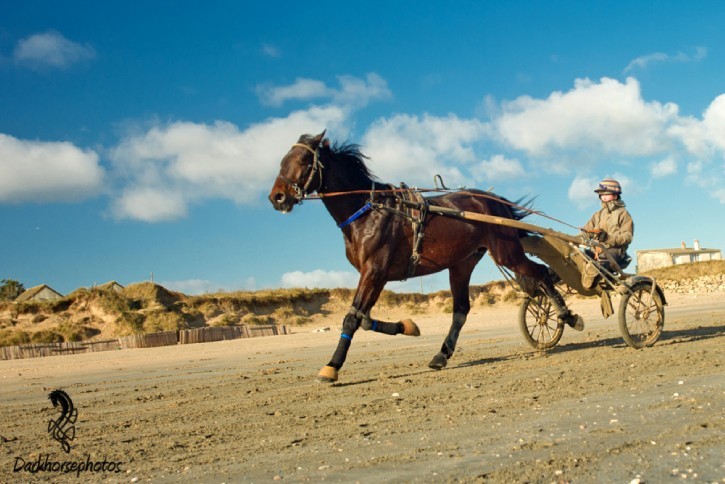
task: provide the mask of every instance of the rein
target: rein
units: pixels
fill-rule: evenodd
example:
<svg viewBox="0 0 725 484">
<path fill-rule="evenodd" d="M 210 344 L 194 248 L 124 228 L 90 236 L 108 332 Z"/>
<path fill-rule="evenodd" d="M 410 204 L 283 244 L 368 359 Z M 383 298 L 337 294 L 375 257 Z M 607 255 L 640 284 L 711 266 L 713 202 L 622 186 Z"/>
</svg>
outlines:
<svg viewBox="0 0 725 484">
<path fill-rule="evenodd" d="M 501 198 L 483 193 L 476 193 L 465 190 L 455 190 L 435 188 L 412 189 L 419 193 L 450 193 L 454 192 L 478 198 L 483 198 L 493 200 L 504 204 L 532 215 L 537 215 L 561 224 L 576 230 L 580 230 L 579 227 L 573 225 L 551 216 L 543 212 L 526 207 L 517 204 Z M 321 194 L 311 195 L 306 198 L 312 200 L 320 200 L 333 197 L 350 195 L 369 194 L 371 190 L 354 190 L 343 192 L 332 192 Z M 374 194 L 396 194 L 411 190 L 410 188 L 391 188 L 393 189 L 375 190 Z"/>
<path fill-rule="evenodd" d="M 300 143 L 294 143 L 291 148 L 300 147 L 313 154 L 313 163 L 309 165 L 306 171 L 296 183 L 279 173 L 277 177 L 293 188 L 295 198 L 301 203 L 304 199 L 319 200 L 332 197 L 365 194 L 369 193 L 371 196 L 370 201 L 355 213 L 346 221 L 341 224 L 340 228 L 345 227 L 359 218 L 372 208 L 379 208 L 373 206 L 374 194 L 397 194 L 412 190 L 418 193 L 449 193 L 454 192 L 478 198 L 485 198 L 499 202 L 526 213 L 543 217 L 579 231 L 579 228 L 542 212 L 533 210 L 501 198 L 483 193 L 475 193 L 465 190 L 450 190 L 445 187 L 432 189 L 404 188 L 395 188 L 380 190 L 356 190 L 341 192 L 318 193 L 323 184 L 323 172 L 324 166 L 320 160 L 319 149 L 313 150 L 310 146 Z M 319 170 L 319 186 L 315 189 L 316 195 L 310 195 L 309 186 Z M 303 187 L 299 186 L 306 177 Z M 435 176 L 440 179 L 440 175 Z"/>
</svg>

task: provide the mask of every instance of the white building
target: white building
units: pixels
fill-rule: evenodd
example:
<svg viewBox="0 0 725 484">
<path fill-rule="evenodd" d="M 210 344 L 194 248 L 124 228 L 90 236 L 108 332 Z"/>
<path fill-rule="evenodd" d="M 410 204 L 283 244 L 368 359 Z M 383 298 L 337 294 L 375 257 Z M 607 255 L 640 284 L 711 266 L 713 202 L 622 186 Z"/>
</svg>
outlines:
<svg viewBox="0 0 725 484">
<path fill-rule="evenodd" d="M 680 248 L 640 250 L 636 252 L 638 272 L 645 272 L 654 269 L 673 265 L 722 259 L 722 253 L 720 249 L 713 249 L 701 248 L 698 240 L 695 240 L 694 248 L 687 248 L 683 241 Z"/>
</svg>

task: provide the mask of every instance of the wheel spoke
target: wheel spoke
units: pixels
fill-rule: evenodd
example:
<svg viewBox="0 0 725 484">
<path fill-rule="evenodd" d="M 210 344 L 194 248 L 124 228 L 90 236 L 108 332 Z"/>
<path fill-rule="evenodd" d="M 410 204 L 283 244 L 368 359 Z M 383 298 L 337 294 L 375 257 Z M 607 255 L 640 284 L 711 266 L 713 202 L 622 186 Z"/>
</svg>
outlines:
<svg viewBox="0 0 725 484">
<path fill-rule="evenodd" d="M 657 327 L 661 320 L 661 315 L 656 301 L 652 296 L 650 291 L 640 289 L 633 294 L 628 302 L 627 319 L 627 326 L 631 337 L 639 342 L 645 342 L 649 338 L 657 331 Z"/>
<path fill-rule="evenodd" d="M 539 293 L 527 300 L 524 304 L 520 313 L 520 327 L 527 342 L 537 349 L 546 349 L 554 347 L 558 342 L 562 334 L 563 328 L 558 321 L 553 315 L 552 304 L 546 295 Z"/>
</svg>

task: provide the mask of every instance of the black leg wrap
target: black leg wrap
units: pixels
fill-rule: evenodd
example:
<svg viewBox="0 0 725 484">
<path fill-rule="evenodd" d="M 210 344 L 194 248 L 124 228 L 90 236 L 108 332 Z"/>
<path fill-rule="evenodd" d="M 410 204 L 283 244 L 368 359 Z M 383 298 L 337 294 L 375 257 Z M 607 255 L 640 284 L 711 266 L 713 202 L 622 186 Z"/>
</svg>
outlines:
<svg viewBox="0 0 725 484">
<path fill-rule="evenodd" d="M 341 368 L 346 358 L 352 340 L 352 336 L 348 336 L 347 334 L 343 333 L 338 343 L 336 350 L 327 366 L 333 367 L 338 370 Z"/>
<path fill-rule="evenodd" d="M 358 315 L 356 310 L 353 309 L 345 316 L 342 327 L 342 333 L 335 352 L 328 366 L 332 367 L 339 370 L 344 363 L 355 332 L 360 326 L 361 319 Z"/>
<path fill-rule="evenodd" d="M 376 320 L 369 317 L 369 315 L 363 315 L 360 326 L 363 330 L 376 332 L 389 335 L 403 334 L 404 330 L 402 323 L 395 323 Z"/>
<path fill-rule="evenodd" d="M 453 313 L 452 323 L 449 332 L 443 344 L 441 352 L 445 354 L 449 359 L 455 350 L 460 333 L 467 319 L 467 315 L 460 313 Z"/>
<path fill-rule="evenodd" d="M 454 313 L 452 323 L 447 336 L 441 348 L 441 350 L 431 361 L 428 366 L 433 369 L 441 369 L 447 366 L 447 361 L 454 353 L 459 336 L 468 315 L 461 313 Z"/>
<path fill-rule="evenodd" d="M 392 335 L 403 334 L 404 330 L 402 323 L 394 323 L 390 322 L 378 321 L 373 320 L 373 324 L 374 328 L 373 330 L 383 334 Z"/>
</svg>

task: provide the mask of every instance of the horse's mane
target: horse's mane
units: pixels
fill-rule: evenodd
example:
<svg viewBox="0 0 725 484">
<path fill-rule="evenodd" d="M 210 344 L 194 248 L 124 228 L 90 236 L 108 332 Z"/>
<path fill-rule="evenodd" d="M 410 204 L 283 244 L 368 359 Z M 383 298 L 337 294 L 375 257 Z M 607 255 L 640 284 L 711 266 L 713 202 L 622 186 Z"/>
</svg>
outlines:
<svg viewBox="0 0 725 484">
<path fill-rule="evenodd" d="M 377 177 L 366 164 L 365 161 L 368 157 L 362 153 L 360 145 L 352 143 L 341 143 L 335 142 L 331 147 L 328 143 L 324 143 L 322 153 L 327 154 L 341 171 L 344 175 L 345 179 L 356 185 L 368 186 L 372 183 L 381 181 Z"/>
</svg>

